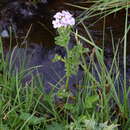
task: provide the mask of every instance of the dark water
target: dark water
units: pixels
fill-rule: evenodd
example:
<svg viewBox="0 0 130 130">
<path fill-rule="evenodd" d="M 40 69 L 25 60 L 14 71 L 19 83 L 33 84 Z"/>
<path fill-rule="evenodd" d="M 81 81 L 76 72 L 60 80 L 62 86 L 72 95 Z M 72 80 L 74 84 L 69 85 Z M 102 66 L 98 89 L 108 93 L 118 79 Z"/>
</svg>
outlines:
<svg viewBox="0 0 130 130">
<path fill-rule="evenodd" d="M 7 56 L 13 55 L 12 68 L 12 73 L 17 72 L 14 70 L 19 70 L 19 68 L 23 68 L 27 69 L 31 67 L 37 66 L 38 67 L 32 70 L 33 75 L 37 80 L 37 75 L 40 75 L 44 85 L 47 92 L 53 87 L 55 86 L 58 88 L 65 85 L 65 74 L 64 65 L 61 61 L 54 63 L 52 62 L 53 56 L 57 53 L 64 57 L 65 51 L 62 47 L 55 46 L 54 42 L 54 38 L 56 35 L 56 33 L 52 26 L 51 21 L 52 21 L 52 17 L 57 11 L 65 9 L 69 10 L 75 17 L 83 11 L 64 5 L 63 0 L 57 1 L 49 1 L 45 1 L 41 4 L 34 5 L 28 2 L 20 2 L 15 1 L 8 3 L 4 3 L 4 6 L 1 6 L 0 27 L 0 31 L 7 30 L 7 31 L 12 30 L 12 49 L 9 51 L 10 38 L 3 38 L 4 50 Z M 103 37 L 104 35 L 105 61 L 108 68 L 111 66 L 112 60 L 114 54 L 112 44 L 112 38 L 114 38 L 115 44 L 115 48 L 119 40 L 123 37 L 124 31 L 125 11 L 121 10 L 120 12 L 109 16 L 93 24 L 93 21 L 95 21 L 99 18 L 92 18 L 85 21 L 85 25 L 87 26 L 89 31 L 92 36 L 94 41 L 98 46 L 103 47 L 102 42 Z M 69 85 L 73 92 L 76 84 L 81 84 L 83 77 L 83 71 L 79 70 L 78 76 L 72 76 L 70 80 Z M 123 80 L 123 42 L 121 42 L 119 46 L 119 59 L 120 73 L 122 73 L 121 79 Z M 130 68 L 129 70 L 130 63 L 129 38 L 128 36 L 127 59 L 127 85 L 130 85 L 129 78 L 130 80 Z M 23 81 L 24 83 L 28 83 L 32 80 L 32 75 L 26 74 Z M 80 30 L 79 31 L 83 36 L 87 37 L 84 29 L 81 24 L 76 27 Z M 70 42 L 70 46 L 71 45 L 75 44 L 73 38 Z M 89 47 L 88 46 L 85 42 L 85 46 Z M 105 30 L 104 27 L 104 22 L 105 24 Z M 15 49 L 14 47 L 17 45 Z M 21 65 L 22 62 L 22 67 Z"/>
</svg>

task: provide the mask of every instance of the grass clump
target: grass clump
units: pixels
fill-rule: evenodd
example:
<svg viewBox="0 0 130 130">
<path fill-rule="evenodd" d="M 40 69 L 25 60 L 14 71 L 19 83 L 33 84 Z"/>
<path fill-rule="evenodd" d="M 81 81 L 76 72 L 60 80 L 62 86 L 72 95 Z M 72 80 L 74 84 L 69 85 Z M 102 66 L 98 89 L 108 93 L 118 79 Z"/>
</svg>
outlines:
<svg viewBox="0 0 130 130">
<path fill-rule="evenodd" d="M 2 45 L 2 40 L 1 43 L 1 61 L 0 68 L 1 66 L 0 85 L 0 123 L 0 127 L 2 130 L 7 129 L 5 130 L 12 129 L 18 129 L 22 130 L 23 129 L 27 130 L 32 129 L 45 129 L 49 130 L 53 129 L 75 129 L 73 130 L 80 129 L 91 129 L 96 129 L 98 124 L 99 129 L 103 129 L 107 127 L 109 128 L 106 123 L 100 128 L 98 122 L 102 124 L 103 121 L 108 121 L 112 124 L 111 120 L 111 116 L 109 114 L 111 108 L 106 110 L 107 105 L 108 107 L 109 98 L 106 100 L 102 95 L 102 100 L 97 92 L 97 86 L 99 86 L 98 82 L 92 74 L 89 69 L 88 65 L 83 65 L 85 73 L 85 77 L 84 82 L 81 88 L 80 87 L 76 97 L 69 92 L 64 96 L 62 95 L 61 98 L 66 99 L 60 103 L 56 103 L 54 99 L 55 95 L 53 91 L 48 94 L 44 93 L 43 88 L 43 84 L 36 85 L 35 80 L 41 81 L 40 77 L 36 78 L 33 75 L 31 81 L 25 84 L 22 83 L 23 73 L 28 71 L 22 69 L 14 74 L 11 73 L 11 71 L 7 71 L 8 69 L 11 70 L 11 62 L 9 67 L 8 60 L 4 58 L 3 48 Z M 73 98 L 73 104 L 67 102 L 69 98 Z M 87 123 L 92 120 L 93 123 L 88 126 Z M 115 129 L 113 128 L 117 126 L 113 124 L 110 130 Z M 61 91 L 63 95 L 64 94 L 63 90 Z M 100 115 L 99 113 L 100 110 Z"/>
</svg>

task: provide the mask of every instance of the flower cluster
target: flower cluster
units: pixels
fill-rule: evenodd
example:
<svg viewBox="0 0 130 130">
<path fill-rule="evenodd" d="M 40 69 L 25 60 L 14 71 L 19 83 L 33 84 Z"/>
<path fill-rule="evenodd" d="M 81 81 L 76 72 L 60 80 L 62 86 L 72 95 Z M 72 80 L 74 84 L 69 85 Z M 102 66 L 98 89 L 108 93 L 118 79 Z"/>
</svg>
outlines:
<svg viewBox="0 0 130 130">
<path fill-rule="evenodd" d="M 56 28 L 65 27 L 69 26 L 73 26 L 75 24 L 75 20 L 72 16 L 68 11 L 64 11 L 60 12 L 57 12 L 54 16 L 55 20 L 52 21 L 53 27 Z"/>
</svg>

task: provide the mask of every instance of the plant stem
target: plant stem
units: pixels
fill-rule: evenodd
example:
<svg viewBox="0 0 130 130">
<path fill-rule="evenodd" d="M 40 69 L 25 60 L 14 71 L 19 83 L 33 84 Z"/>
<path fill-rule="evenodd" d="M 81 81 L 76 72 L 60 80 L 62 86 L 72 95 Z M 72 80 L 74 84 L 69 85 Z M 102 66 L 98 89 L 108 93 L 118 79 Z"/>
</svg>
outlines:
<svg viewBox="0 0 130 130">
<path fill-rule="evenodd" d="M 124 107 L 125 111 L 124 109 L 126 115 L 128 115 L 128 104 L 127 93 L 126 80 L 126 53 L 127 49 L 126 51 L 127 45 L 127 36 L 128 22 L 128 8 L 126 8 L 126 13 L 125 26 L 125 30 L 124 43 L 124 62 L 123 60 L 124 64 Z"/>
<path fill-rule="evenodd" d="M 69 76 L 67 76 L 66 79 L 66 89 L 68 89 L 69 85 Z"/>
<path fill-rule="evenodd" d="M 66 89 L 68 89 L 69 86 L 69 77 L 68 74 L 66 75 Z M 66 57 L 67 59 L 69 58 L 69 48 L 68 48 L 68 43 L 65 48 L 66 48 L 66 52 L 67 54 L 66 54 Z M 65 63 L 66 64 L 66 63 Z M 67 73 L 67 72 L 66 72 Z"/>
</svg>

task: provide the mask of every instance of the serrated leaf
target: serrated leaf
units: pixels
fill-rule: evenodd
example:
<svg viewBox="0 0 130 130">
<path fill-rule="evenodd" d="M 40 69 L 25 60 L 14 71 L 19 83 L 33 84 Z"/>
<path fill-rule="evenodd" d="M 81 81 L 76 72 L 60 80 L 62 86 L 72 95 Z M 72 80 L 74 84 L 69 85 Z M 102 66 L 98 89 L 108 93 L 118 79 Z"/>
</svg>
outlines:
<svg viewBox="0 0 130 130">
<path fill-rule="evenodd" d="M 55 44 L 60 46 L 65 47 L 68 45 L 70 38 L 71 28 L 59 28 L 58 30 L 59 36 L 56 36 L 55 39 Z"/>
</svg>

